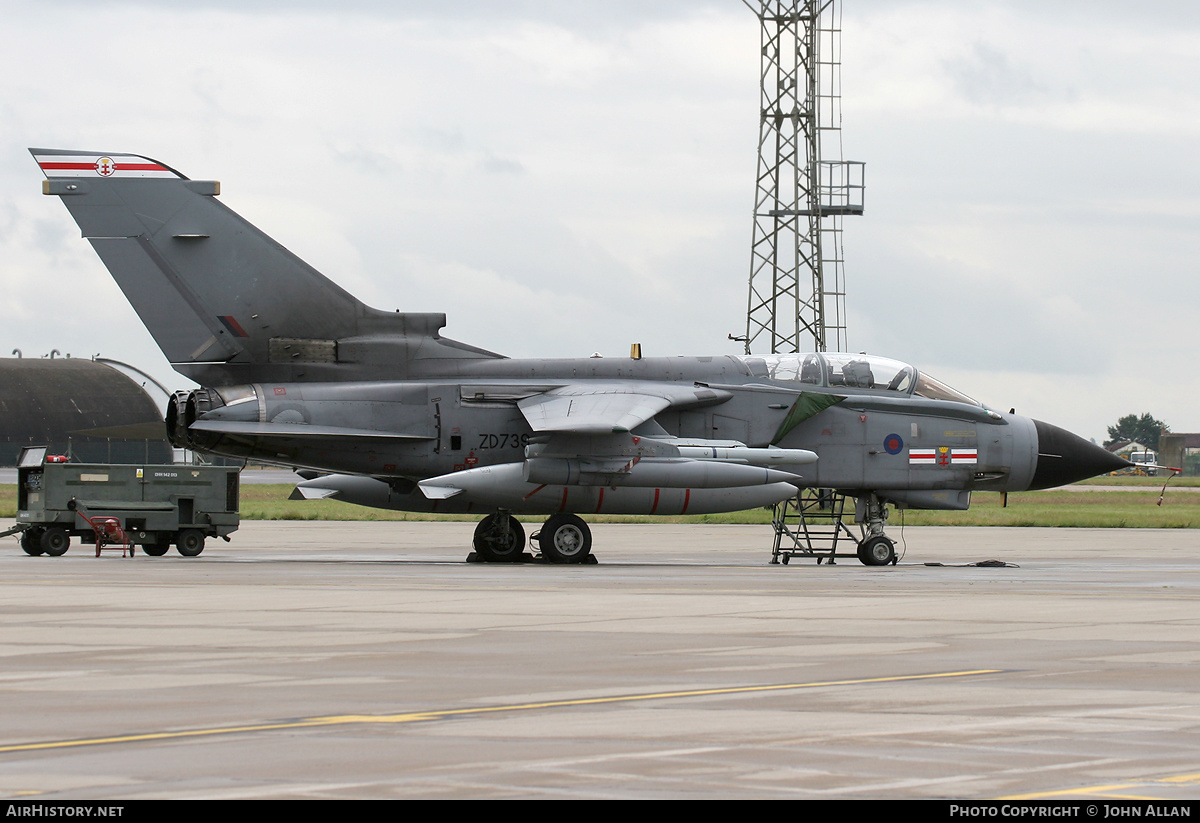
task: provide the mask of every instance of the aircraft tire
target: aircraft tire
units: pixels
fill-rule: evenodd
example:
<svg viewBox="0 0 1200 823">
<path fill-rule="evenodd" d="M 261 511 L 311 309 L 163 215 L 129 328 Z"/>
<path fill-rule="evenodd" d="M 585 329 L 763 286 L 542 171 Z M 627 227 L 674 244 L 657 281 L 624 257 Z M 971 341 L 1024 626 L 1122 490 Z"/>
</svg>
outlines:
<svg viewBox="0 0 1200 823">
<path fill-rule="evenodd" d="M 526 539 L 523 527 L 515 517 L 500 513 L 494 513 L 484 518 L 476 527 L 473 540 L 473 546 L 477 554 L 487 562 L 514 562 L 520 558 L 524 549 Z M 507 518 L 507 540 L 505 536 L 503 518 Z"/>
<path fill-rule="evenodd" d="M 40 530 L 31 529 L 22 533 L 20 540 L 21 547 L 26 554 L 32 556 L 39 556 L 44 553 L 40 543 Z"/>
<path fill-rule="evenodd" d="M 580 518 L 572 514 L 556 514 L 548 519 L 539 532 L 538 540 L 543 556 L 556 563 L 582 563 L 590 555 L 592 539 L 589 526 Z"/>
<path fill-rule="evenodd" d="M 70 544 L 70 535 L 61 527 L 56 526 L 45 529 L 40 538 L 40 547 L 45 554 L 56 557 L 65 554 Z"/>
<path fill-rule="evenodd" d="M 199 555 L 204 550 L 205 540 L 203 533 L 195 529 L 186 529 L 179 532 L 176 542 L 177 549 L 180 555 L 187 557 L 194 557 Z"/>
<path fill-rule="evenodd" d="M 162 556 L 166 554 L 170 547 L 170 541 L 169 537 L 159 537 L 152 543 L 144 544 L 142 547 L 143 552 L 150 556 Z"/>
<path fill-rule="evenodd" d="M 894 543 L 884 535 L 877 535 L 863 541 L 859 546 L 857 554 L 861 563 L 870 566 L 883 566 L 895 563 L 895 556 Z"/>
</svg>

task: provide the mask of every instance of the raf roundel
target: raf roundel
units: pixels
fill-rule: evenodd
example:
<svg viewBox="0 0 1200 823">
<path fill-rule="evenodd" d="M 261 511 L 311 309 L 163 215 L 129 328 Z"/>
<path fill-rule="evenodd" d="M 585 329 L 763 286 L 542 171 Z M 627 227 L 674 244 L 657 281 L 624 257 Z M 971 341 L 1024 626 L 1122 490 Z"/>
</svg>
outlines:
<svg viewBox="0 0 1200 823">
<path fill-rule="evenodd" d="M 884 441 L 884 447 L 887 453 L 894 455 L 898 454 L 902 451 L 904 446 L 902 438 L 897 434 L 889 434 Z"/>
</svg>

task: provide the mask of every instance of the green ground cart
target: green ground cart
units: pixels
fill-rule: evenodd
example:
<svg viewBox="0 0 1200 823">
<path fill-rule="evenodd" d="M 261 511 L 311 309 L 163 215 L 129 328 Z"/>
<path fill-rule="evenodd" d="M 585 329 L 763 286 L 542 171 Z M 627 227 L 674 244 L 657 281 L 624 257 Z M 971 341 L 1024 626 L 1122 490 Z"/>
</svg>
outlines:
<svg viewBox="0 0 1200 823">
<path fill-rule="evenodd" d="M 191 558 L 200 554 L 208 537 L 226 538 L 239 527 L 239 468 L 180 465 L 127 465 L 71 463 L 60 457 L 46 455 L 46 447 L 26 447 L 18 459 L 18 509 L 16 526 L 7 533 L 21 532 L 21 545 L 26 554 L 60 556 L 68 550 L 72 536 L 86 543 L 96 542 L 96 531 L 77 509 L 95 517 L 116 518 L 131 543 L 152 556 L 164 555 L 174 543 L 180 554 Z"/>
</svg>

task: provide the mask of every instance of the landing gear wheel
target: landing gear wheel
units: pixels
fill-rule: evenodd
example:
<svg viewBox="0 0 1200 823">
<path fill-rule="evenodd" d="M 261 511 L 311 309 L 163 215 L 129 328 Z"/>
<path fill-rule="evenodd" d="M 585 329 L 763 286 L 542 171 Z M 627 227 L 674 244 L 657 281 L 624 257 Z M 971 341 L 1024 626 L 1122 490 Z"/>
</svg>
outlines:
<svg viewBox="0 0 1200 823">
<path fill-rule="evenodd" d="M 144 544 L 142 547 L 143 552 L 150 556 L 162 556 L 166 554 L 170 547 L 170 541 L 169 537 L 159 537 L 152 543 Z"/>
<path fill-rule="evenodd" d="M 895 563 L 896 556 L 893 542 L 884 535 L 876 535 L 865 540 L 860 544 L 857 553 L 859 559 L 864 565 L 873 566 L 883 566 Z"/>
<path fill-rule="evenodd" d="M 578 516 L 571 514 L 557 514 L 548 519 L 539 532 L 538 540 L 543 556 L 554 562 L 563 563 L 583 563 L 590 554 L 592 540 L 589 526 Z"/>
<path fill-rule="evenodd" d="M 31 529 L 24 532 L 20 538 L 20 543 L 21 547 L 26 554 L 32 556 L 39 556 L 44 553 L 40 543 L 40 530 Z"/>
<path fill-rule="evenodd" d="M 56 557 L 65 554 L 70 544 L 70 538 L 66 530 L 60 527 L 50 527 L 43 532 L 40 539 L 40 548 L 45 554 Z"/>
<path fill-rule="evenodd" d="M 203 551 L 205 543 L 205 537 L 201 531 L 194 529 L 186 529 L 181 531 L 178 535 L 176 543 L 179 554 L 186 557 L 194 557 L 199 555 Z"/>
<path fill-rule="evenodd" d="M 473 546 L 477 554 L 487 562 L 514 562 L 520 558 L 524 549 L 526 540 L 523 527 L 513 516 L 503 513 L 494 513 L 484 518 L 476 527 L 473 540 Z"/>
</svg>

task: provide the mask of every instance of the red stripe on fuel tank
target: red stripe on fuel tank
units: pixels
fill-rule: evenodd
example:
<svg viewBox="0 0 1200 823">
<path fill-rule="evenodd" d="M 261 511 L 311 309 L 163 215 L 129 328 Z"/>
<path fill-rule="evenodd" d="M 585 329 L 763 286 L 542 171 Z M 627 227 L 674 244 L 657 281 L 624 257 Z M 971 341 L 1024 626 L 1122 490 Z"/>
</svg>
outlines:
<svg viewBox="0 0 1200 823">
<path fill-rule="evenodd" d="M 656 488 L 654 492 L 654 501 L 653 505 L 649 514 L 653 515 L 656 511 L 659 504 L 660 493 L 660 489 Z"/>
<path fill-rule="evenodd" d="M 685 489 L 685 497 L 682 509 L 680 513 L 681 515 L 686 514 L 686 512 L 690 502 L 690 489 Z"/>
<path fill-rule="evenodd" d="M 605 488 L 601 487 L 599 490 L 599 495 L 597 504 L 594 513 L 599 513 L 603 503 Z"/>
</svg>

